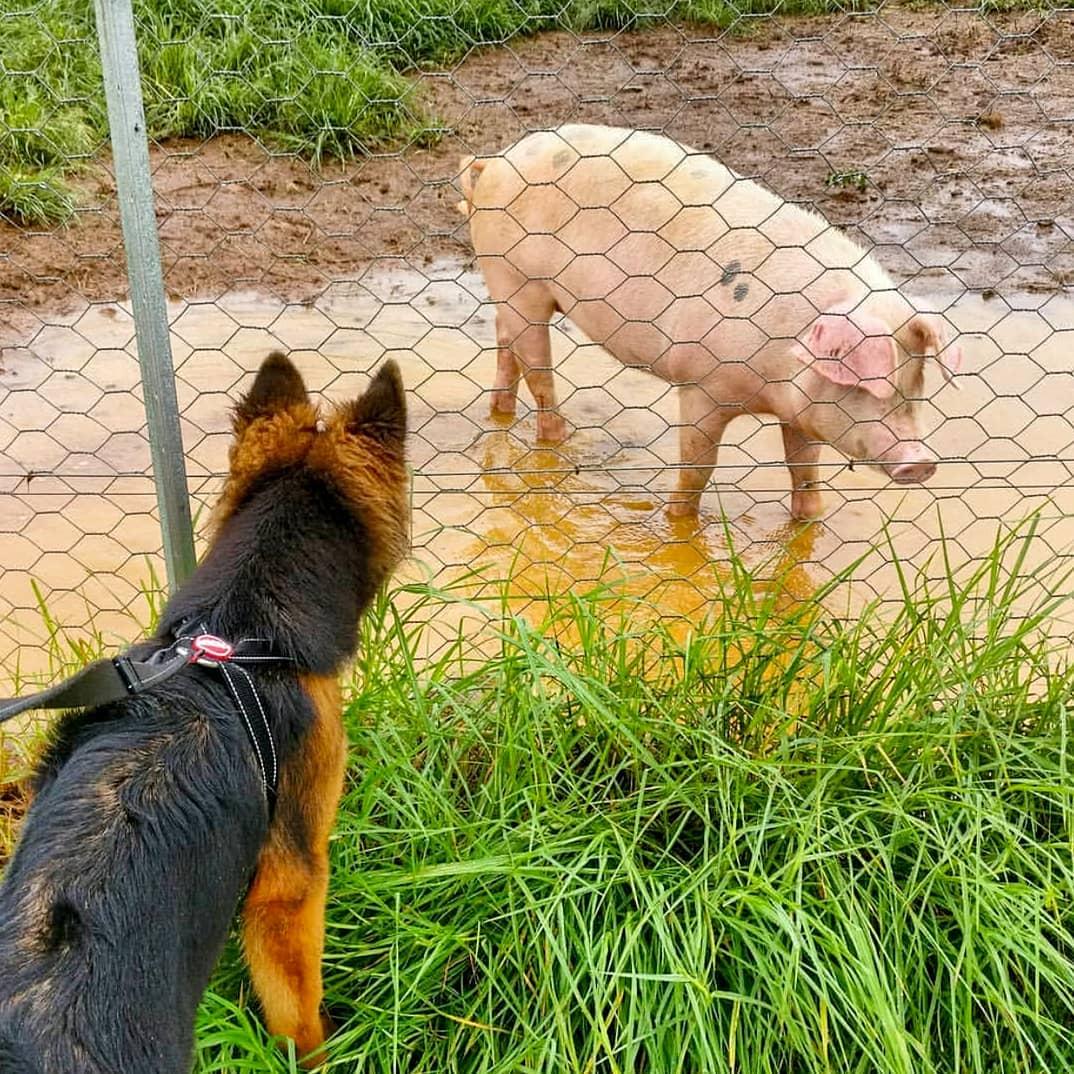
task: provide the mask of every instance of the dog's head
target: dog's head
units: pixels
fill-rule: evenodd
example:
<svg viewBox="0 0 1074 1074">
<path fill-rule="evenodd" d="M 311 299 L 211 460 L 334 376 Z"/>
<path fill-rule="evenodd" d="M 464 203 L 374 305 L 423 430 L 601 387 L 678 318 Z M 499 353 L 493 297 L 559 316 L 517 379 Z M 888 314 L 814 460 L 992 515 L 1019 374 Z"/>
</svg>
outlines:
<svg viewBox="0 0 1074 1074">
<path fill-rule="evenodd" d="M 233 417 L 234 438 L 230 451 L 229 476 L 214 515 L 217 532 L 256 489 L 276 474 L 304 467 L 331 486 L 362 522 L 372 541 L 372 566 L 377 574 L 386 576 L 405 553 L 408 541 L 408 481 L 405 457 L 406 415 L 405 391 L 397 364 L 390 360 L 382 364 L 361 397 L 336 405 L 324 417 L 309 397 L 301 376 L 288 357 L 275 351 L 264 360 L 249 391 L 237 402 Z"/>
</svg>

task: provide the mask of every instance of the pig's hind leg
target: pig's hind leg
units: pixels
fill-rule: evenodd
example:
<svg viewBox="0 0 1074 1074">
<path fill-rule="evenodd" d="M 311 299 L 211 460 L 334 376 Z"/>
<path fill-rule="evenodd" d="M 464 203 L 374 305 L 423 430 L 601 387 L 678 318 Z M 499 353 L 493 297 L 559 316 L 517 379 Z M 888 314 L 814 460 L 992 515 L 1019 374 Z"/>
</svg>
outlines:
<svg viewBox="0 0 1074 1074">
<path fill-rule="evenodd" d="M 726 427 L 736 412 L 717 405 L 705 387 L 698 385 L 682 385 L 680 389 L 680 452 L 682 465 L 679 471 L 676 491 L 671 496 L 667 512 L 672 517 L 690 517 L 698 514 L 702 495 L 716 465 L 720 443 Z"/>
<path fill-rule="evenodd" d="M 510 347 L 503 345 L 498 342 L 496 375 L 491 395 L 490 409 L 493 415 L 514 416 L 517 408 L 517 389 L 521 374 L 521 366 Z"/>
<path fill-rule="evenodd" d="M 491 408 L 498 413 L 514 413 L 519 368 L 533 397 L 537 410 L 537 439 L 544 442 L 559 443 L 566 439 L 567 429 L 563 418 L 558 412 L 552 368 L 549 322 L 555 310 L 554 300 L 545 287 L 528 284 L 497 306 L 497 330 L 498 358 L 497 373 Z"/>
<path fill-rule="evenodd" d="M 821 450 L 820 445 L 806 438 L 795 425 L 783 423 L 781 427 L 787 465 L 790 473 L 792 490 L 791 503 L 791 516 L 797 520 L 809 520 L 818 518 L 822 513 L 822 496 L 816 487 L 819 482 L 819 461 Z"/>
</svg>

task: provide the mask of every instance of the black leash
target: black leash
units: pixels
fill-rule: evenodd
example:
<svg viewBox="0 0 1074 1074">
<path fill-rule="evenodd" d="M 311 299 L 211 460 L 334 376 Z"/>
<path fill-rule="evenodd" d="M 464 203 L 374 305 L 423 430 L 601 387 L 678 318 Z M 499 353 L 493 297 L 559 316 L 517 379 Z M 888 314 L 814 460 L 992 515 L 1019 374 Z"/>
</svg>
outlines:
<svg viewBox="0 0 1074 1074">
<path fill-rule="evenodd" d="M 265 639 L 245 638 L 234 644 L 206 632 L 204 625 L 187 621 L 177 628 L 174 642 L 153 652 L 145 659 L 135 659 L 126 654 L 98 660 L 71 677 L 43 691 L 20 698 L 0 700 L 0 724 L 29 710 L 87 708 L 125 700 L 169 679 L 191 665 L 219 670 L 235 702 L 260 766 L 263 786 L 271 810 L 274 805 L 278 787 L 278 760 L 268 718 L 251 676 L 243 664 L 288 663 L 290 658 L 276 654 Z"/>
</svg>

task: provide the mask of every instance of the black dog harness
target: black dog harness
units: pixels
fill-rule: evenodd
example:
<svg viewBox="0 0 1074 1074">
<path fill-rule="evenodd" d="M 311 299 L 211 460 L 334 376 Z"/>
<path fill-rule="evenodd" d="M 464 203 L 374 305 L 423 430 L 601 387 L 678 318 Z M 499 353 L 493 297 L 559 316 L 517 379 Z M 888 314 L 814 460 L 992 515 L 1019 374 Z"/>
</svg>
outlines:
<svg viewBox="0 0 1074 1074">
<path fill-rule="evenodd" d="M 271 811 L 275 803 L 278 781 L 278 760 L 268 718 L 252 677 L 244 665 L 289 662 L 289 658 L 273 652 L 269 643 L 263 639 L 244 638 L 234 644 L 207 632 L 204 625 L 192 620 L 180 624 L 171 645 L 159 648 L 144 659 L 135 659 L 126 653 L 96 661 L 68 679 L 33 695 L 0 701 L 0 724 L 23 712 L 38 709 L 68 709 L 93 707 L 124 700 L 166 681 L 191 665 L 215 669 L 221 674 L 237 707 L 260 767 L 263 787 Z"/>
</svg>

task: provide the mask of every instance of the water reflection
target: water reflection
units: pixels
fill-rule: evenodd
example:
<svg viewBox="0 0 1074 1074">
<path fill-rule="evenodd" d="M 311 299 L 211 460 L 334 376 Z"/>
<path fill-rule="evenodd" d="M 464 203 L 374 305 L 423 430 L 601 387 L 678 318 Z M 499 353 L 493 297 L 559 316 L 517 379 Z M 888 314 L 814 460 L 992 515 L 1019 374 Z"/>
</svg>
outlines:
<svg viewBox="0 0 1074 1074">
<path fill-rule="evenodd" d="M 511 578 L 512 593 L 521 599 L 613 582 L 625 596 L 643 598 L 654 615 L 695 621 L 708 613 L 726 583 L 732 549 L 748 567 L 759 592 L 778 585 L 781 601 L 807 600 L 818 584 L 809 571 L 822 525 L 785 522 L 766 532 L 757 532 L 750 519 L 668 519 L 662 497 L 648 494 L 644 488 L 622 488 L 608 471 L 591 468 L 584 437 L 554 450 L 527 447 L 508 432 L 497 429 L 482 436 L 475 452 L 481 463 L 482 501 L 488 505 L 460 556 L 462 562 L 482 563 L 485 572 Z"/>
</svg>

